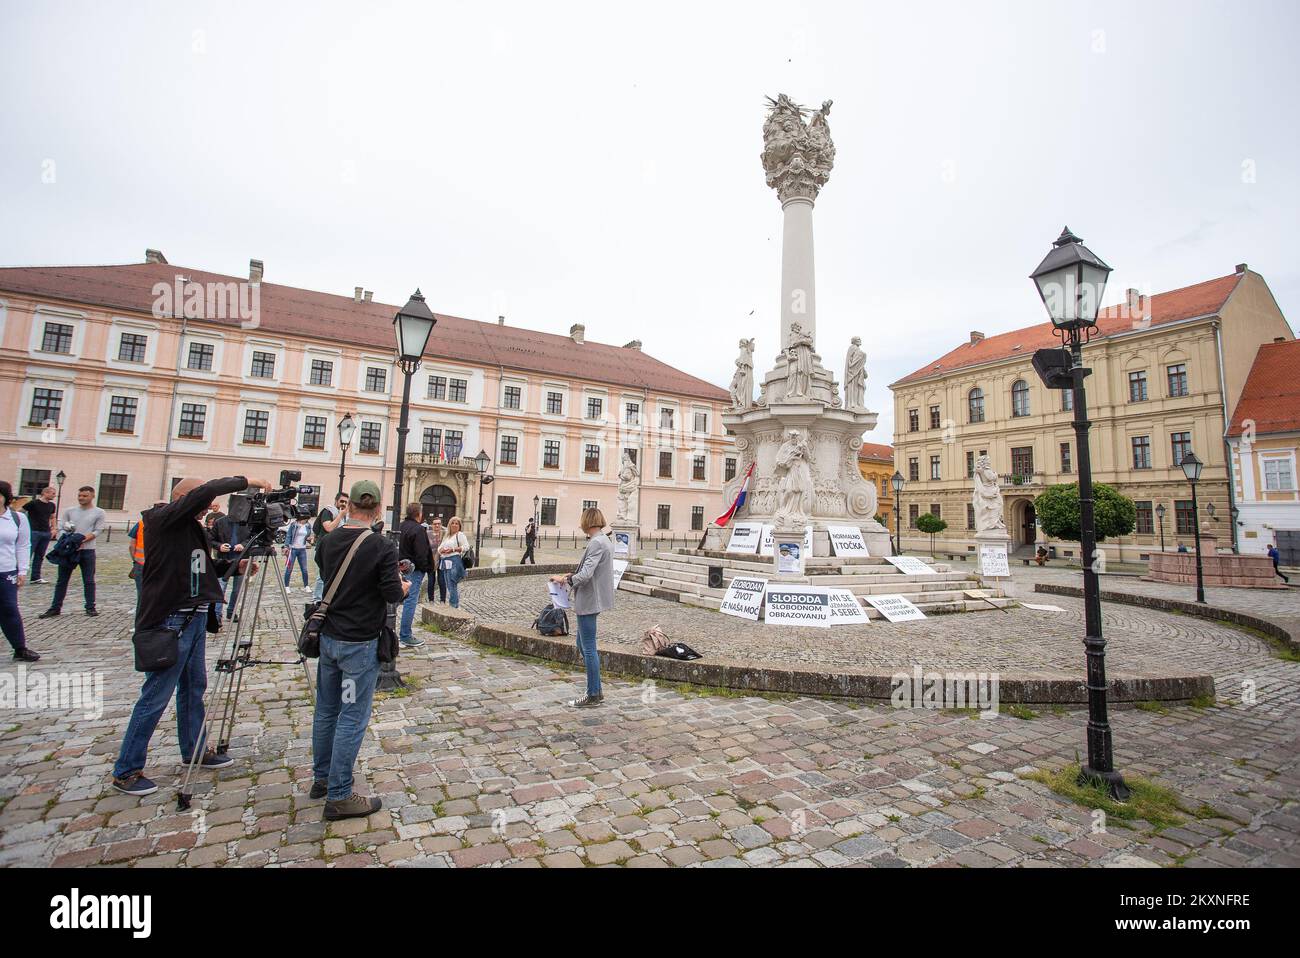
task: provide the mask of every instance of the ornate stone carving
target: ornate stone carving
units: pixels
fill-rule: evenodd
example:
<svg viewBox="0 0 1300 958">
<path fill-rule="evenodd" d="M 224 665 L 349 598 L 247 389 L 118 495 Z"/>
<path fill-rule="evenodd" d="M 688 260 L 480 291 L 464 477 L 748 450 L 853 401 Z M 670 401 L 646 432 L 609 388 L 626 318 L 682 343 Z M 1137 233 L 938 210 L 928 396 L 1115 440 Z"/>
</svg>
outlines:
<svg viewBox="0 0 1300 958">
<path fill-rule="evenodd" d="M 730 386 L 731 408 L 741 410 L 750 408 L 753 404 L 753 361 L 754 339 L 739 340 L 740 353 L 736 361 L 736 369 Z"/>
<path fill-rule="evenodd" d="M 807 437 L 797 429 L 791 429 L 787 434 L 787 438 L 778 451 L 775 462 L 777 481 L 777 500 L 773 523 L 780 528 L 801 527 L 807 524 L 813 513 L 815 489 L 812 468 L 812 453 Z"/>
<path fill-rule="evenodd" d="M 851 410 L 865 408 L 865 353 L 860 349 L 861 343 L 860 337 L 854 336 L 846 355 L 844 379 L 844 406 Z"/>
<path fill-rule="evenodd" d="M 618 503 L 616 522 L 634 524 L 638 522 L 638 507 L 639 469 L 625 450 L 622 456 L 618 478 L 618 485 L 617 489 Z"/>
<path fill-rule="evenodd" d="M 769 99 L 770 108 L 764 127 L 764 149 L 761 155 L 767 184 L 776 190 L 783 203 L 792 198 L 803 198 L 814 200 L 829 178 L 835 156 L 835 148 L 831 139 L 827 119 L 833 101 L 827 100 L 812 116 L 811 121 L 805 122 L 806 109 L 797 105 L 786 94 L 780 94 L 775 100 Z"/>
<path fill-rule="evenodd" d="M 790 342 L 786 350 L 787 366 L 785 399 L 807 399 L 811 396 L 814 361 L 812 337 L 804 332 L 798 323 L 791 325 Z"/>
<path fill-rule="evenodd" d="M 988 456 L 979 456 L 975 466 L 973 501 L 976 532 L 1006 531 L 1003 500 L 998 475 L 994 469 Z"/>
</svg>

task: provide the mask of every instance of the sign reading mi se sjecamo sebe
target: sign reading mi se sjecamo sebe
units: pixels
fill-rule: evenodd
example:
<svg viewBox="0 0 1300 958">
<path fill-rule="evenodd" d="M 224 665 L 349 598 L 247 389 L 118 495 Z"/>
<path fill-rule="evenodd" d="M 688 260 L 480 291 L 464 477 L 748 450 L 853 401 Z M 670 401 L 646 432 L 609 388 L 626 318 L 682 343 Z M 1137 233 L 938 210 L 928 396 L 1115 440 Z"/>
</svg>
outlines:
<svg viewBox="0 0 1300 958">
<path fill-rule="evenodd" d="M 764 578 L 737 576 L 730 580 L 727 592 L 720 607 L 721 613 L 754 621 L 758 620 L 768 580 Z"/>
<path fill-rule="evenodd" d="M 827 628 L 830 624 L 830 600 L 825 588 L 793 586 L 775 586 L 768 583 L 764 596 L 766 607 L 765 619 L 768 624 L 794 625 Z"/>
</svg>

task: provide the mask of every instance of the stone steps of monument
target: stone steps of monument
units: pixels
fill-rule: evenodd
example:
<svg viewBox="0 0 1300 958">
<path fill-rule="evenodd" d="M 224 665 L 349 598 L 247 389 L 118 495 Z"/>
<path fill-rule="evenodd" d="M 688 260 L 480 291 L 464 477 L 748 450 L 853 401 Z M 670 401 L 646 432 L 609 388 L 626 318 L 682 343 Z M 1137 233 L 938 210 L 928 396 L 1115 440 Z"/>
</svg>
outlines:
<svg viewBox="0 0 1300 958">
<path fill-rule="evenodd" d="M 860 582 L 845 583 L 838 586 L 847 589 L 858 596 L 902 594 L 915 600 L 934 601 L 960 598 L 965 589 L 980 588 L 979 583 L 968 580 L 935 581 L 927 576 L 924 581 L 916 579 L 912 580 L 864 583 Z M 688 581 L 630 569 L 624 573 L 623 581 L 631 581 L 683 595 L 690 594 L 720 599 L 726 594 L 727 588 L 709 588 L 705 582 Z M 829 583 L 810 582 L 800 579 L 787 580 L 792 584 L 826 585 Z"/>
<path fill-rule="evenodd" d="M 773 561 L 771 557 L 741 557 L 719 554 L 713 558 L 679 552 L 659 553 L 653 557 L 637 556 L 636 564 L 658 564 L 662 567 L 670 566 L 707 574 L 708 567 L 721 565 L 725 575 L 732 572 L 755 574 L 773 574 Z M 894 565 L 879 558 L 852 558 L 815 557 L 805 561 L 806 574 L 817 581 L 822 581 L 821 576 L 866 574 L 903 575 Z M 954 570 L 950 565 L 942 563 L 928 563 L 940 574 L 951 573 L 965 576 L 970 574 L 968 570 Z"/>
<path fill-rule="evenodd" d="M 952 572 L 910 577 L 896 572 L 865 572 L 848 575 L 822 575 L 793 577 L 785 580 L 821 586 L 832 586 L 868 590 L 874 594 L 886 594 L 914 589 L 927 590 L 953 587 L 958 584 L 965 588 L 979 587 L 978 579 L 967 573 Z M 705 586 L 708 581 L 708 572 L 654 560 L 629 566 L 624 575 L 652 577 L 665 583 L 679 583 L 683 586 Z M 723 569 L 723 582 L 728 583 L 737 575 L 753 574 L 768 578 L 774 578 L 770 565 L 751 574 L 745 571 Z"/>
<path fill-rule="evenodd" d="M 797 581 L 806 581 L 810 584 L 831 585 L 871 584 L 883 582 L 894 583 L 901 577 L 908 581 L 952 582 L 977 580 L 969 570 L 952 570 L 945 568 L 930 575 L 920 576 L 907 576 L 888 563 L 876 565 L 848 564 L 820 569 L 808 569 L 809 575 L 798 577 Z M 638 558 L 627 571 L 647 571 L 688 582 L 707 582 L 709 566 L 722 565 L 724 581 L 728 581 L 737 574 L 749 574 L 770 577 L 774 574 L 771 561 L 759 562 L 744 562 L 702 563 L 683 561 L 677 555 L 661 554 L 652 558 Z"/>
</svg>

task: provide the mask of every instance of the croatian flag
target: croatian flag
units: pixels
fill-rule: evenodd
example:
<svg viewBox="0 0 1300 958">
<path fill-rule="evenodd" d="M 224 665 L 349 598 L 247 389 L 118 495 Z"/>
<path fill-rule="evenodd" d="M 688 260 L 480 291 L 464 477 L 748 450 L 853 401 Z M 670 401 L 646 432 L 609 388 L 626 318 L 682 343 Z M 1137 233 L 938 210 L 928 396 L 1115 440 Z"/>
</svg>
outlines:
<svg viewBox="0 0 1300 958">
<path fill-rule="evenodd" d="M 725 527 L 738 510 L 746 501 L 748 488 L 754 467 L 754 463 L 751 463 L 736 498 L 727 512 L 713 522 L 715 525 Z"/>
</svg>

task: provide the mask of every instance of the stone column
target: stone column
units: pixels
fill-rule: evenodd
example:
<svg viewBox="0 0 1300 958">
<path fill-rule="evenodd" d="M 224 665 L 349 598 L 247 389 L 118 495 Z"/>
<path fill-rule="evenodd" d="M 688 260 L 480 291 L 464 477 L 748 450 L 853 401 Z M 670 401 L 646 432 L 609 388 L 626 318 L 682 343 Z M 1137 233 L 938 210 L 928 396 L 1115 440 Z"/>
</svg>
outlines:
<svg viewBox="0 0 1300 958">
<path fill-rule="evenodd" d="M 816 344 L 814 251 L 812 216 L 814 201 L 807 197 L 797 196 L 787 199 L 783 204 L 782 277 L 781 328 L 782 335 L 781 346 L 783 350 L 789 346 L 791 325 L 797 322 Z"/>
</svg>

